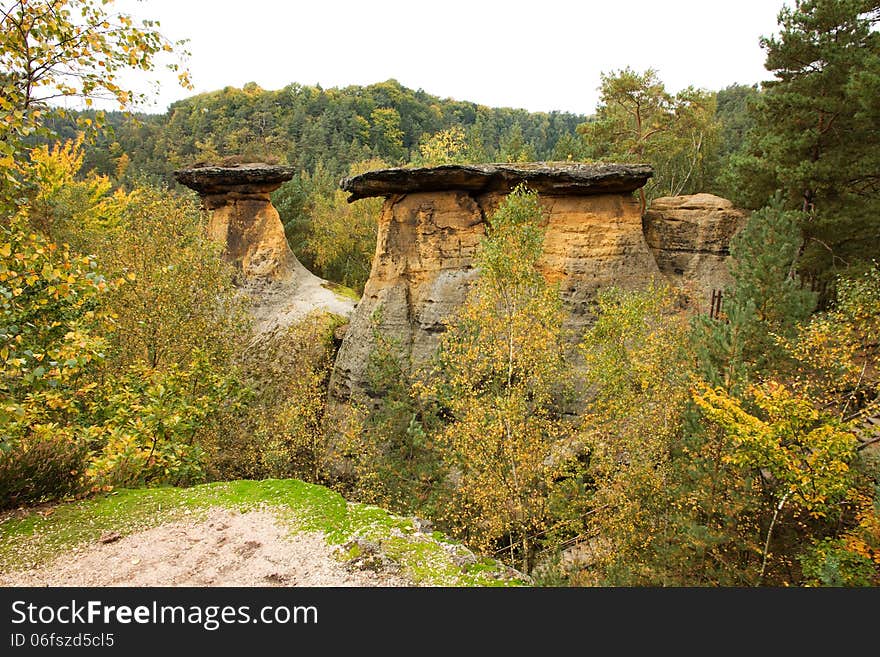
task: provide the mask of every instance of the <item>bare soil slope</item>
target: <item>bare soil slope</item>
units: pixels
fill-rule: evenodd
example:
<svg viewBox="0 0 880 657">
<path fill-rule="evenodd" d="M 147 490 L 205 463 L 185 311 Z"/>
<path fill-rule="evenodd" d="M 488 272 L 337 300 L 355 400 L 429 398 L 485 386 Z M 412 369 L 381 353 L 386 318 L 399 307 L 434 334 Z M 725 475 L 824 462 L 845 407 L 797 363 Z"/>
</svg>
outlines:
<svg viewBox="0 0 880 657">
<path fill-rule="evenodd" d="M 410 582 L 392 573 L 351 569 L 332 556 L 332 549 L 320 533 L 306 532 L 293 535 L 280 526 L 272 513 L 265 510 L 241 512 L 220 507 L 211 509 L 205 519 L 173 522 L 123 537 L 109 533 L 100 541 L 76 548 L 37 568 L 0 574 L 0 585 L 5 586 L 287 586 L 409 586 Z"/>
</svg>

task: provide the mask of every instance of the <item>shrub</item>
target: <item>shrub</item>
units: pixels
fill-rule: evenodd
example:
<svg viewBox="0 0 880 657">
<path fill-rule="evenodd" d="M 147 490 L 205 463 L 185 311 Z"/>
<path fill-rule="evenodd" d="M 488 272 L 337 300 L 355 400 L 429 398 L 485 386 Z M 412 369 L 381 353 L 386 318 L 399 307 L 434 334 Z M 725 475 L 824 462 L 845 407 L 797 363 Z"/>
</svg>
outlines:
<svg viewBox="0 0 880 657">
<path fill-rule="evenodd" d="M 80 492 L 84 488 L 83 479 L 88 453 L 87 444 L 74 439 L 67 433 L 59 430 L 58 425 L 44 425 L 25 438 L 12 444 L 0 445 L 0 478 L 0 508 L 10 508 L 21 504 L 34 503 L 55 499 Z"/>
</svg>

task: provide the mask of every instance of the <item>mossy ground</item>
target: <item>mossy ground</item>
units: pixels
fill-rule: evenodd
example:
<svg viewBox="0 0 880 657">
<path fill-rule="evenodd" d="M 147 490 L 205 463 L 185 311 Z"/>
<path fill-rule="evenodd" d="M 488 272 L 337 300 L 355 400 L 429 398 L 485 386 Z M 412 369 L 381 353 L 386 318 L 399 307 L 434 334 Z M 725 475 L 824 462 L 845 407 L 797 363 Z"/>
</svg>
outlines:
<svg viewBox="0 0 880 657">
<path fill-rule="evenodd" d="M 330 290 L 342 300 L 352 300 L 356 302 L 360 302 L 361 295 L 351 288 L 341 284 L 328 281 L 324 281 L 322 286 Z"/>
<path fill-rule="evenodd" d="M 525 583 L 497 561 L 475 557 L 461 545 L 435 534 L 419 534 L 412 519 L 393 515 L 378 507 L 348 502 L 340 495 L 326 488 L 293 479 L 219 482 L 186 488 L 121 489 L 86 499 L 12 514 L 0 523 L 0 572 L 44 563 L 65 552 L 96 541 L 107 531 L 126 535 L 169 522 L 185 519 L 197 520 L 214 506 L 244 511 L 258 507 L 271 507 L 291 532 L 321 531 L 329 544 L 342 546 L 357 538 L 379 545 L 384 556 L 399 566 L 401 574 L 417 584 L 439 586 L 511 586 Z M 345 560 L 358 556 L 355 548 L 338 550 L 339 558 Z"/>
</svg>

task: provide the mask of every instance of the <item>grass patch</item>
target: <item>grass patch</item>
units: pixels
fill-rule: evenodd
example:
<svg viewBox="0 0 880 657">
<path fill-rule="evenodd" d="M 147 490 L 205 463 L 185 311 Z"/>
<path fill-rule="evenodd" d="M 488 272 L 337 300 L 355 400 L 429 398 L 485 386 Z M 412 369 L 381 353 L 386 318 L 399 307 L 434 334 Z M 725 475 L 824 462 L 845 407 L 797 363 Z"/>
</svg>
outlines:
<svg viewBox="0 0 880 657">
<path fill-rule="evenodd" d="M 322 286 L 331 291 L 343 300 L 352 300 L 356 302 L 360 302 L 361 295 L 351 288 L 334 282 L 326 281 L 321 284 Z"/>
<path fill-rule="evenodd" d="M 323 532 L 329 544 L 342 546 L 357 538 L 377 543 L 386 557 L 399 565 L 402 574 L 417 583 L 438 586 L 522 585 L 501 562 L 478 558 L 465 548 L 436 533 L 428 535 L 417 532 L 412 519 L 394 515 L 379 507 L 349 502 L 330 489 L 293 479 L 276 480 L 216 482 L 188 488 L 121 489 L 90 498 L 13 514 L 0 523 L 0 572 L 41 565 L 67 551 L 95 542 L 106 532 L 117 532 L 124 536 L 163 524 L 185 519 L 198 520 L 212 507 L 222 507 L 242 511 L 269 506 L 292 533 L 303 531 Z M 358 549 L 339 550 L 337 558 L 345 562 L 358 556 Z"/>
</svg>

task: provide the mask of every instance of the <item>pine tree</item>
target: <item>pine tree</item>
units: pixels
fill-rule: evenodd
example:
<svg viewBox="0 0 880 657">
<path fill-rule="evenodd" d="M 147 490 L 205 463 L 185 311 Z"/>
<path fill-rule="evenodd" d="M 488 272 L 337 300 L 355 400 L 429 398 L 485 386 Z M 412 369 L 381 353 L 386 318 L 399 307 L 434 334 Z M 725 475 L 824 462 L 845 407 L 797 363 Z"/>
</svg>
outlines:
<svg viewBox="0 0 880 657">
<path fill-rule="evenodd" d="M 628 68 L 601 76 L 601 101 L 596 112 L 596 119 L 579 125 L 577 130 L 583 136 L 586 156 L 599 160 L 649 163 L 654 165 L 655 175 L 645 188 L 639 190 L 643 209 L 648 199 L 660 196 L 676 195 L 699 188 L 705 156 L 714 146 L 718 126 L 715 120 L 715 98 L 711 93 L 689 87 L 676 94 L 669 93 L 653 68 L 641 73 Z"/>
<path fill-rule="evenodd" d="M 875 255 L 880 233 L 876 219 L 880 206 L 880 133 L 876 128 L 880 114 L 880 34 L 874 29 L 880 18 L 880 4 L 875 0 L 797 0 L 794 8 L 784 7 L 779 16 L 780 35 L 761 39 L 767 54 L 766 67 L 776 78 L 766 83 L 755 109 L 756 126 L 750 136 L 746 155 L 735 158 L 741 189 L 749 191 L 738 201 L 760 206 L 777 188 L 784 191 L 788 207 L 803 211 L 805 267 L 815 273 L 839 270 Z"/>
<path fill-rule="evenodd" d="M 734 238 L 731 244 L 733 286 L 727 292 L 723 318 L 717 321 L 703 316 L 697 319 L 698 337 L 708 380 L 729 390 L 736 389 L 753 374 L 773 365 L 781 355 L 774 336 L 790 336 L 797 323 L 807 318 L 815 305 L 815 295 L 801 286 L 796 270 L 801 243 L 798 211 L 785 210 L 781 196 L 777 196 L 764 208 L 752 214 L 746 226 Z"/>
</svg>

